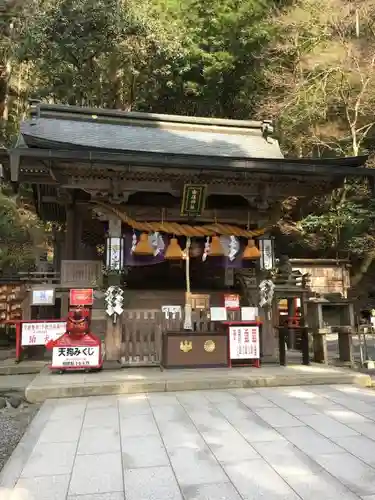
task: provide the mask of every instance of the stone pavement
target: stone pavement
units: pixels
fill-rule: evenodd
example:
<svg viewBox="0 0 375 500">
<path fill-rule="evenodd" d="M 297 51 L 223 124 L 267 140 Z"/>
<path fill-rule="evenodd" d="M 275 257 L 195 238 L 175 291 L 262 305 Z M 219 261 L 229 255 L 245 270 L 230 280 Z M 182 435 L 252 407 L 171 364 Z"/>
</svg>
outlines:
<svg viewBox="0 0 375 500">
<path fill-rule="evenodd" d="M 54 400 L 47 400 L 0 476 L 0 500 L 298 500 L 336 500 L 375 500 L 375 390 L 340 385 L 275 388 L 237 389 L 226 391 L 207 391 L 145 394 Z"/>
</svg>

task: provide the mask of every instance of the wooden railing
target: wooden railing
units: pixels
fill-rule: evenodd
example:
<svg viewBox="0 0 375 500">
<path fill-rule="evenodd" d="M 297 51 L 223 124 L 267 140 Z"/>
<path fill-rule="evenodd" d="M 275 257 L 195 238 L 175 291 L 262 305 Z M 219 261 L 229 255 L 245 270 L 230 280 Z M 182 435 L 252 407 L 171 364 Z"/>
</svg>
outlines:
<svg viewBox="0 0 375 500">
<path fill-rule="evenodd" d="M 94 287 L 102 280 L 102 261 L 71 260 L 61 260 L 61 286 L 64 287 L 76 288 L 85 287 Z"/>
<path fill-rule="evenodd" d="M 60 283 L 60 273 L 53 271 L 31 271 L 29 272 L 19 272 L 18 274 L 20 280 L 28 283 L 37 284 L 44 284 L 55 285 Z"/>
</svg>

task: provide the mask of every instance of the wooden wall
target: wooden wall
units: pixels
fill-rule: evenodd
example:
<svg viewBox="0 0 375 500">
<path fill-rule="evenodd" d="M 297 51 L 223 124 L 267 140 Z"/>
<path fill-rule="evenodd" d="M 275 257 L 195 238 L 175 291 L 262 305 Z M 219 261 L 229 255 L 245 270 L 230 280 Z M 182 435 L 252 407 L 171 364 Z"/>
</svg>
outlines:
<svg viewBox="0 0 375 500">
<path fill-rule="evenodd" d="M 310 276 L 310 286 L 313 291 L 321 295 L 333 293 L 339 293 L 346 299 L 350 285 L 350 269 L 346 261 L 322 260 L 314 260 L 290 259 L 294 270 L 298 270 L 303 273 L 308 273 Z"/>
</svg>

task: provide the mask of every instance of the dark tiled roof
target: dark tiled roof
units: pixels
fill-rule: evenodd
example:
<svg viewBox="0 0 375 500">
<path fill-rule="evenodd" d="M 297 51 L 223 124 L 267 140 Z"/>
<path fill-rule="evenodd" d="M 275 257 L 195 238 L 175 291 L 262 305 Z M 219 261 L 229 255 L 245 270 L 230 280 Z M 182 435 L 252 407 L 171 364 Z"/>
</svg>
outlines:
<svg viewBox="0 0 375 500">
<path fill-rule="evenodd" d="M 117 112 L 62 106 L 39 105 L 35 110 L 33 118 L 22 123 L 21 132 L 27 144 L 39 147 L 46 147 L 53 143 L 55 147 L 84 148 L 93 149 L 97 148 L 114 151 L 131 151 L 212 156 L 221 157 L 254 158 L 283 158 L 278 142 L 264 133 L 266 125 L 261 122 L 252 122 L 233 120 L 222 120 L 202 118 Z"/>
</svg>

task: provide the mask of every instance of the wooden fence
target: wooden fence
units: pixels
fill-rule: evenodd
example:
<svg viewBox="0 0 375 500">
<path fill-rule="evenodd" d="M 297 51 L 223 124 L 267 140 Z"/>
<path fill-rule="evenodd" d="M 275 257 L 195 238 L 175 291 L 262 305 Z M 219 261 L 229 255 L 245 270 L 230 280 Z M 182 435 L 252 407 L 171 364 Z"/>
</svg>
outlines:
<svg viewBox="0 0 375 500">
<path fill-rule="evenodd" d="M 131 366 L 157 366 L 161 364 L 162 342 L 162 336 L 164 331 L 183 331 L 184 318 L 166 319 L 163 313 L 158 309 L 151 310 L 137 309 L 125 310 L 122 316 L 122 344 L 121 355 L 123 364 Z M 192 312 L 192 321 L 193 331 L 202 331 L 207 332 L 216 331 L 222 327 L 221 322 L 212 322 L 208 316 L 203 312 Z M 237 319 L 237 313 L 230 313 L 229 319 L 233 321 Z"/>
</svg>

